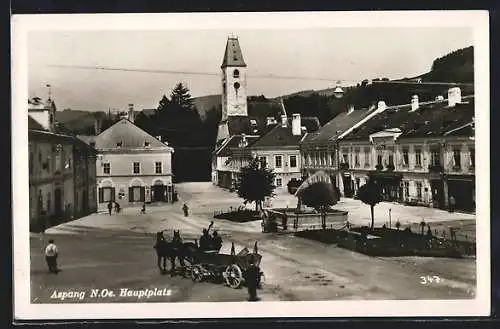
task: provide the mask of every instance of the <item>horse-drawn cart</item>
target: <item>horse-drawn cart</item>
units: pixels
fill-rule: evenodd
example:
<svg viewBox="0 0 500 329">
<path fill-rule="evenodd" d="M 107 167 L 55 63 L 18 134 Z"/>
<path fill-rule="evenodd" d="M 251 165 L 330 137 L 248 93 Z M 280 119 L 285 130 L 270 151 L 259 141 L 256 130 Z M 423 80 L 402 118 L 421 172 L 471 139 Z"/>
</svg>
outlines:
<svg viewBox="0 0 500 329">
<path fill-rule="evenodd" d="M 254 253 L 249 253 L 246 248 L 239 254 L 230 254 L 208 253 L 199 254 L 197 258 L 191 267 L 191 276 L 193 281 L 197 282 L 201 282 L 208 279 L 218 279 L 225 282 L 229 287 L 236 289 L 240 287 L 246 280 L 246 273 L 253 259 L 253 261 L 256 266 L 260 266 L 262 256 L 254 250 Z M 261 271 L 261 277 L 263 274 Z"/>
</svg>

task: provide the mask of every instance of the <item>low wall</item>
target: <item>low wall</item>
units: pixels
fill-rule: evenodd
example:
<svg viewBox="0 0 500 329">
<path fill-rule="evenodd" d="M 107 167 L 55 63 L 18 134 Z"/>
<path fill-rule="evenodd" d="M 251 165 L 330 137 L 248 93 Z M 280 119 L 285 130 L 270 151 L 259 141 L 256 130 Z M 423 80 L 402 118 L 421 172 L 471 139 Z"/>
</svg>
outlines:
<svg viewBox="0 0 500 329">
<path fill-rule="evenodd" d="M 297 231 L 317 229 L 323 228 L 322 227 L 321 213 L 301 213 L 297 214 L 293 211 L 295 210 L 278 208 L 269 210 L 278 217 L 278 226 L 280 226 L 282 218 L 286 213 L 287 222 L 289 229 Z M 348 211 L 330 210 L 326 215 L 326 228 L 340 229 L 346 225 L 348 218 Z"/>
</svg>

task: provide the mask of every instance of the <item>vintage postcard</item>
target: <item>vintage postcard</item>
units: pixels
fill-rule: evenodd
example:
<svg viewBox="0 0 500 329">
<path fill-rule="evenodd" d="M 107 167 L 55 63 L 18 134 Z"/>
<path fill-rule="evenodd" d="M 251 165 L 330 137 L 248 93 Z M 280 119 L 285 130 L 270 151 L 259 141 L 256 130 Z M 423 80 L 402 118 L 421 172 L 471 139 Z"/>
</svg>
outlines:
<svg viewBox="0 0 500 329">
<path fill-rule="evenodd" d="M 487 11 L 413 11 L 409 12 L 355 12 L 39 15 L 18 15 L 12 17 L 13 127 L 13 151 L 14 318 L 19 320 L 84 319 L 278 317 L 457 316 L 488 315 L 490 311 L 489 118 L 489 24 Z"/>
</svg>

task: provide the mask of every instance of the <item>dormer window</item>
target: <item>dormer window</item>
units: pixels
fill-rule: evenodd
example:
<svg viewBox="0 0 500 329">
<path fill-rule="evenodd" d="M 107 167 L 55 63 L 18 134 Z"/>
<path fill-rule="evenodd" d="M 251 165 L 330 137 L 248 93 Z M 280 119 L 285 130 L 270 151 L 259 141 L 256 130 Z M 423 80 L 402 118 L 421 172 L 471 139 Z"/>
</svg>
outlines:
<svg viewBox="0 0 500 329">
<path fill-rule="evenodd" d="M 150 142 L 149 141 L 145 141 L 144 144 L 144 145 L 146 148 L 150 147 Z"/>
<path fill-rule="evenodd" d="M 240 73 L 238 69 L 235 69 L 233 72 L 233 78 L 239 78 L 240 74 Z"/>
<path fill-rule="evenodd" d="M 90 147 L 95 148 L 95 142 L 91 142 L 89 143 Z"/>
<path fill-rule="evenodd" d="M 122 146 L 122 141 L 118 141 L 116 144 L 117 149 L 118 148 L 121 148 Z"/>
</svg>

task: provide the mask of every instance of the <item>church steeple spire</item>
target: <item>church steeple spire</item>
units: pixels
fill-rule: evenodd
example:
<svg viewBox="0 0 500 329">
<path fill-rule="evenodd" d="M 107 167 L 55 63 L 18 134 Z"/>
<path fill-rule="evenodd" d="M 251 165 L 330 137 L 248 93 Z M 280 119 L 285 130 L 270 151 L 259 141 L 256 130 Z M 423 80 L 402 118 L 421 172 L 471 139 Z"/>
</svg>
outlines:
<svg viewBox="0 0 500 329">
<path fill-rule="evenodd" d="M 227 41 L 223 61 L 221 67 L 223 69 L 227 67 L 245 67 L 247 66 L 243 58 L 242 52 L 239 43 L 237 36 L 230 36 Z"/>
</svg>

